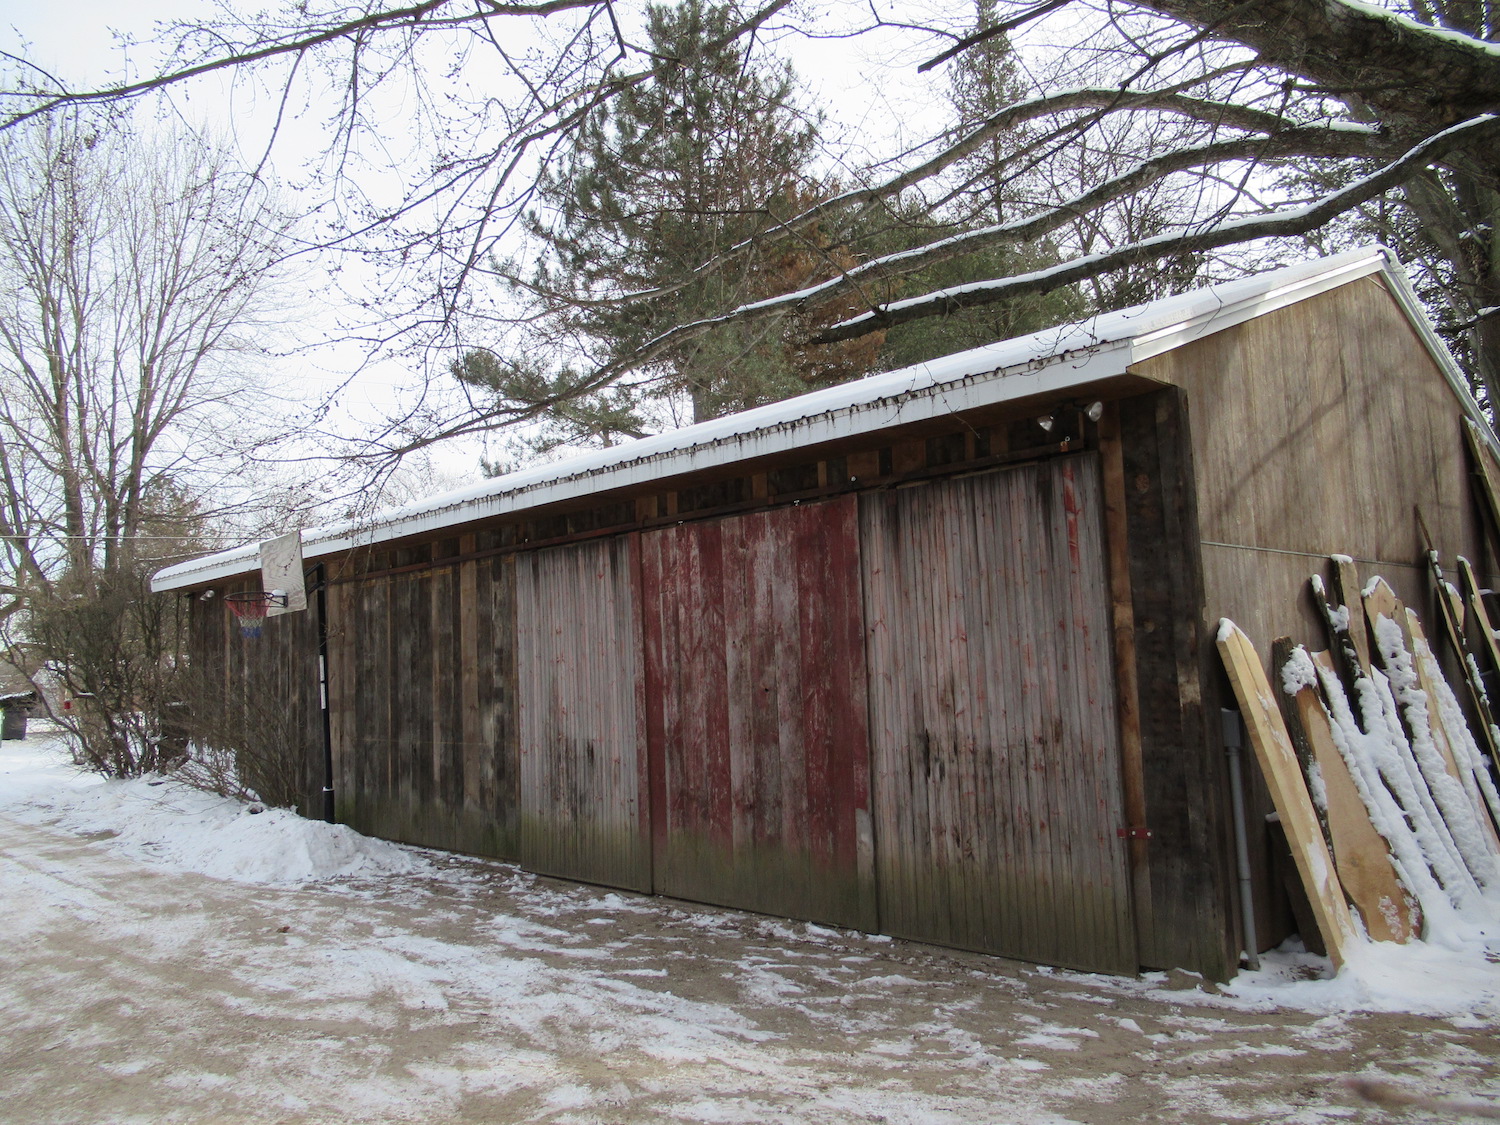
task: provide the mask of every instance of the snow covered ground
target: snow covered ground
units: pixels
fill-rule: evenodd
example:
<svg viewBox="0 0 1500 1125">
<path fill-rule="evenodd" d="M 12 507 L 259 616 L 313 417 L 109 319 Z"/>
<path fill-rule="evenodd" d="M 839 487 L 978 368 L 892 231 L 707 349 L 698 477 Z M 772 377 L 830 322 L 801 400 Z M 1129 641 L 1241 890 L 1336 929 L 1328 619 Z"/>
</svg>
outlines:
<svg viewBox="0 0 1500 1125">
<path fill-rule="evenodd" d="M 1369 946 L 1332 980 L 1319 958 L 1281 953 L 1216 996 L 1178 975 L 1125 980 L 1043 969 L 837 930 L 538 879 L 509 866 L 396 846 L 276 810 L 258 812 L 159 781 L 108 783 L 72 770 L 54 737 L 0 744 L 0 1122 L 636 1122 L 1057 1122 L 1411 1119 L 1361 1102 L 1343 1080 L 1370 1077 L 1423 1096 L 1500 1103 L 1494 1034 L 1500 1023 L 1500 965 L 1490 958 L 1496 927 L 1475 924 L 1446 945 Z"/>
</svg>

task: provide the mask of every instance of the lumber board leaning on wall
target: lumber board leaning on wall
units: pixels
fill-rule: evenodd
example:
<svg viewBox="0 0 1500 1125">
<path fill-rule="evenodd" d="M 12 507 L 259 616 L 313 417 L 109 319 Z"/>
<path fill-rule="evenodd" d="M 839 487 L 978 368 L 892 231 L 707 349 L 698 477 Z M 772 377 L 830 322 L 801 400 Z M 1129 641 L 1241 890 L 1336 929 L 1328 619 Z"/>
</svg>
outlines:
<svg viewBox="0 0 1500 1125">
<path fill-rule="evenodd" d="M 1231 620 L 1222 620 L 1216 642 L 1240 707 L 1254 749 L 1276 805 L 1317 922 L 1335 969 L 1340 966 L 1358 936 L 1330 853 L 1322 835 L 1303 776 L 1265 671 L 1250 639 Z"/>
</svg>

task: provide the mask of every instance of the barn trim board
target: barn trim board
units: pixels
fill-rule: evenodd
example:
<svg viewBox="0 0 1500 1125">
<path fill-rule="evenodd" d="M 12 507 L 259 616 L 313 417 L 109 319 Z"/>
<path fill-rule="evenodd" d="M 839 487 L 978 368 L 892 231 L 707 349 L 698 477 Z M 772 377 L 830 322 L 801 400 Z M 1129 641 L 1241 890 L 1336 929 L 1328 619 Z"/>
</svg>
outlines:
<svg viewBox="0 0 1500 1125">
<path fill-rule="evenodd" d="M 1206 622 L 1255 619 L 1244 599 L 1289 581 L 1291 559 L 1334 550 L 1418 564 L 1421 550 L 1389 513 L 1421 504 L 1446 550 L 1482 557 L 1458 427 L 1468 417 L 1495 441 L 1414 305 L 1395 261 L 1381 249 L 1358 251 L 999 344 L 494 480 L 362 522 L 303 532 L 303 555 L 329 574 L 330 701 L 339 817 L 369 834 L 512 860 L 541 873 L 901 935 L 1035 961 L 1117 972 L 1181 966 L 1223 979 L 1239 959 L 1226 774 L 1213 710 L 1226 695 Z M 233 692 L 258 666 L 277 667 L 301 728 L 316 729 L 315 651 L 302 613 L 272 619 L 259 649 L 228 638 L 226 615 L 202 594 L 254 581 L 255 553 L 237 549 L 162 570 L 152 586 L 193 598 L 195 660 Z M 1296 444 L 1315 412 L 1359 458 L 1386 459 L 1397 432 L 1420 433 L 1419 472 L 1325 472 L 1327 512 L 1288 511 L 1289 481 L 1317 456 Z M 1286 933 L 1270 875 L 1257 876 L 1259 932 L 1273 943 Z M 1400 573 L 1390 577 L 1409 604 L 1421 596 Z M 1316 542 L 1318 523 L 1338 528 L 1339 542 Z"/>
</svg>

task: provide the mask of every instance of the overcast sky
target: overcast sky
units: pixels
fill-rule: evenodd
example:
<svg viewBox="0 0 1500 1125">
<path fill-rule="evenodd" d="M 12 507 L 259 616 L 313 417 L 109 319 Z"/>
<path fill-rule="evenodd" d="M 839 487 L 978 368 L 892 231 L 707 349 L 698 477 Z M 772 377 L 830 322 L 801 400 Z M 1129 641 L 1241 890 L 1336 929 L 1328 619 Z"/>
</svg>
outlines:
<svg viewBox="0 0 1500 1125">
<path fill-rule="evenodd" d="M 78 86 L 96 86 L 153 71 L 159 50 L 150 43 L 158 21 L 208 19 L 223 10 L 218 0 L 0 0 L 0 49 L 29 58 L 62 81 Z M 777 48 L 791 57 L 806 91 L 805 98 L 826 115 L 825 136 L 838 143 L 850 165 L 864 164 L 876 148 L 889 153 L 903 148 L 900 129 L 920 129 L 934 83 L 916 78 L 913 56 L 892 69 L 890 64 L 901 40 L 866 36 L 853 40 L 810 41 L 797 36 L 781 36 Z M 254 83 L 218 80 L 173 94 L 174 109 L 194 125 L 207 124 L 218 134 L 232 128 L 248 161 L 258 160 L 272 117 L 265 98 L 256 106 Z M 418 382 L 410 366 L 387 363 L 365 372 L 341 400 L 351 420 L 370 420 L 394 407 L 406 389 Z M 284 363 L 294 383 L 316 394 L 338 385 L 340 373 L 357 365 L 361 355 L 348 345 L 302 353 Z M 295 175 L 300 162 L 317 154 L 322 142 L 316 111 L 284 133 L 273 153 L 272 171 Z M 824 0 L 805 9 L 822 21 L 863 22 L 870 9 L 863 0 Z M 441 459 L 446 471 L 468 472 L 477 462 L 477 451 L 471 446 Z M 334 287 L 313 282 L 306 308 L 316 318 L 318 305 L 340 300 Z M 949 19 L 969 5 L 940 5 Z M 900 0 L 904 7 L 922 5 L 928 0 Z M 120 35 L 142 43 L 131 47 L 122 46 Z M 256 7 L 260 2 L 236 2 L 235 7 Z M 847 166 L 839 175 L 847 183 L 852 173 Z"/>
</svg>

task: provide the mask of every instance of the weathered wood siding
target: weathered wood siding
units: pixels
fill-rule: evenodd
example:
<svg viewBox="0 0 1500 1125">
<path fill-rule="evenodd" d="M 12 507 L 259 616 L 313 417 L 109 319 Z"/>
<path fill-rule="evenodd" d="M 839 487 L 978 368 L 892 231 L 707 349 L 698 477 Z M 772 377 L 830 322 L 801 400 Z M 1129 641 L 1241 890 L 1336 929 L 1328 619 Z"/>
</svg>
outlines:
<svg viewBox="0 0 1500 1125">
<path fill-rule="evenodd" d="M 491 558 L 402 574 L 333 584 L 329 589 L 331 722 L 334 739 L 338 818 L 365 833 L 405 842 L 503 858 L 519 856 L 514 729 L 514 564 L 509 558 Z"/>
<path fill-rule="evenodd" d="M 656 891 L 680 897 L 865 928 L 876 925 L 868 807 L 868 752 L 856 500 L 851 497 L 674 527 L 641 536 Z"/>
<path fill-rule="evenodd" d="M 215 693 L 217 697 L 206 704 L 221 717 L 214 725 L 247 723 L 264 732 L 268 726 L 290 748 L 295 760 L 298 811 L 304 816 L 321 817 L 323 780 L 322 733 L 317 674 L 317 638 L 315 608 L 305 613 L 279 615 L 265 621 L 259 638 L 243 638 L 222 594 L 261 587 L 244 581 L 223 586 L 209 600 L 191 599 L 191 660 L 204 674 L 196 689 Z M 259 787 L 253 766 L 244 769 L 246 784 Z"/>
<path fill-rule="evenodd" d="M 893 934 L 1050 963 L 1128 973 L 1136 968 L 1124 842 L 1116 711 L 1097 455 L 1090 454 L 950 481 L 861 497 L 880 927 Z"/>
<path fill-rule="evenodd" d="M 1434 613 L 1414 511 L 1420 508 L 1449 565 L 1460 551 L 1477 560 L 1485 556 L 1469 483 L 1458 401 L 1381 278 L 1371 276 L 1167 352 L 1131 369 L 1141 375 L 1184 389 L 1204 598 L 1198 633 L 1211 639 L 1222 616 L 1238 622 L 1268 662 L 1273 639 L 1282 634 L 1320 650 L 1329 642 L 1307 594 L 1308 576 L 1325 571 L 1328 553 L 1355 556 L 1364 579 L 1380 573 L 1424 619 Z M 1281 890 L 1270 878 L 1262 816 L 1273 809 L 1257 770 L 1249 769 L 1251 844 L 1256 873 L 1257 932 L 1263 948 L 1271 947 L 1295 927 Z M 1180 802 L 1222 799 L 1188 779 L 1221 773 L 1218 707 L 1234 704 L 1212 643 L 1200 645 L 1200 679 L 1207 722 L 1203 746 L 1185 743 L 1183 754 L 1207 758 L 1187 766 Z"/>
<path fill-rule="evenodd" d="M 1450 387 L 1381 280 L 1371 276 L 1147 360 L 1132 370 L 1187 391 L 1209 624 L 1226 615 L 1234 619 L 1266 653 L 1275 634 L 1295 632 L 1287 607 L 1301 606 L 1303 631 L 1295 638 L 1323 647 L 1326 643 L 1305 592 L 1308 577 L 1332 551 L 1355 556 L 1364 575 L 1381 573 L 1418 612 L 1430 606 L 1414 509 L 1420 507 L 1449 564 L 1454 551 L 1468 551 L 1477 562 L 1483 555 L 1462 436 L 1460 410 Z"/>
<path fill-rule="evenodd" d="M 639 610 L 636 603 L 635 536 L 622 536 L 522 554 L 516 557 L 518 700 L 522 862 L 531 869 L 548 874 L 643 891 L 651 890 L 645 747 L 642 718 Z"/>
</svg>

